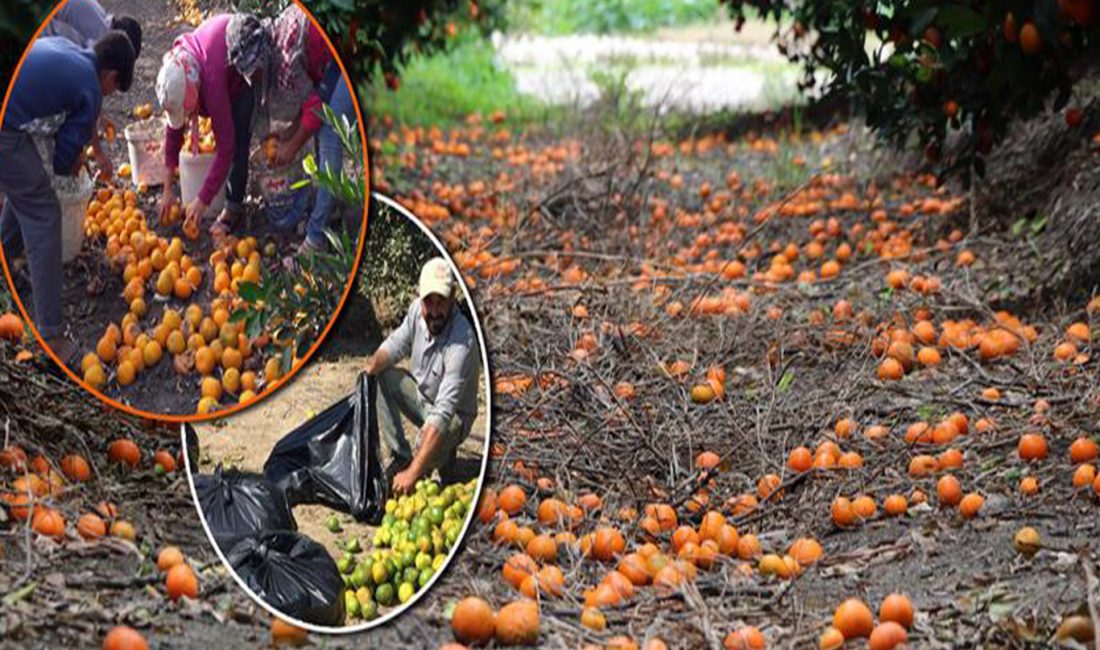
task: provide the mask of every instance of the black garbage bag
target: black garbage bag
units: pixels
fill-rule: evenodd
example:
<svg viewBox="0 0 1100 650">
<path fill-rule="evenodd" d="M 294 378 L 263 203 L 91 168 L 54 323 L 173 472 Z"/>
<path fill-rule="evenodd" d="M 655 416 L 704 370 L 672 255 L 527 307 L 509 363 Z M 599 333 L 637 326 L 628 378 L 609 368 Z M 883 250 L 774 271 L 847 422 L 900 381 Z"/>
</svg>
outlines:
<svg viewBox="0 0 1100 650">
<path fill-rule="evenodd" d="M 288 434 L 276 444 L 264 466 L 264 475 L 283 490 L 290 505 L 321 504 L 349 514 L 359 520 L 377 524 L 381 520 L 388 487 L 381 468 L 378 427 L 374 404 L 375 394 L 373 377 L 360 373 L 355 391 Z"/>
<path fill-rule="evenodd" d="M 333 559 L 322 545 L 305 536 L 293 531 L 266 531 L 242 539 L 227 553 L 227 560 L 244 584 L 266 603 L 286 615 L 305 622 L 327 626 L 342 626 L 345 622 L 344 582 Z"/>
<path fill-rule="evenodd" d="M 217 544 L 223 552 L 230 550 L 239 540 L 265 530 L 296 530 L 297 526 L 282 490 L 262 475 L 242 472 L 232 469 L 225 472 L 219 463 L 213 474 L 195 474 L 194 481 L 196 495 L 204 517 Z"/>
</svg>

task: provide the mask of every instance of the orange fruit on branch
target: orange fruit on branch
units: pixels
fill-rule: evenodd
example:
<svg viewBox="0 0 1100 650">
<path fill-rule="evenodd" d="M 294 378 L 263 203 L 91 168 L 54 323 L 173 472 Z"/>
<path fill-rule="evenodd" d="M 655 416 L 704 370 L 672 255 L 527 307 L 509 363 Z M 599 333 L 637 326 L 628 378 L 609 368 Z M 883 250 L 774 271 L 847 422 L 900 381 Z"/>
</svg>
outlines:
<svg viewBox="0 0 1100 650">
<path fill-rule="evenodd" d="M 1042 49 L 1042 39 L 1038 30 L 1033 22 L 1029 21 L 1025 21 L 1019 30 L 1019 41 L 1021 49 L 1025 54 L 1032 55 L 1038 54 Z"/>
</svg>

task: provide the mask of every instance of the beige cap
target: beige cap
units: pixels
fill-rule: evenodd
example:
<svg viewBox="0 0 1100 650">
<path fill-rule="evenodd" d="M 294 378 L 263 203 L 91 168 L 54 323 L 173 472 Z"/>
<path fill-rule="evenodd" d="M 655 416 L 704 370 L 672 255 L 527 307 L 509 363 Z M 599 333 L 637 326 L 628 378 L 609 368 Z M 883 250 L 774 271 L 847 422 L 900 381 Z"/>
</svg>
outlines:
<svg viewBox="0 0 1100 650">
<path fill-rule="evenodd" d="M 421 300 L 431 294 L 438 294 L 448 298 L 453 296 L 456 283 L 448 263 L 443 257 L 435 257 L 426 262 L 422 269 L 419 280 L 419 296 Z"/>
</svg>

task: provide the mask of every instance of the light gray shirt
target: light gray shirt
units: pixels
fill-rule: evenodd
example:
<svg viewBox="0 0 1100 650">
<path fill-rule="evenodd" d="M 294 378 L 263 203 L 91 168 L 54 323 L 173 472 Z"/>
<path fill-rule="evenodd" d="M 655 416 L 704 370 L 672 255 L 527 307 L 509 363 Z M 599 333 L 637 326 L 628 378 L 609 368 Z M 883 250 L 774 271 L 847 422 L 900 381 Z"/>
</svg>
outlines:
<svg viewBox="0 0 1100 650">
<path fill-rule="evenodd" d="M 112 18 L 96 0 L 69 0 L 56 14 L 43 31 L 43 36 L 60 36 L 68 39 L 83 48 L 91 48 L 105 34 L 109 31 L 112 24 Z"/>
<path fill-rule="evenodd" d="M 430 405 L 424 422 L 445 431 L 453 415 L 457 415 L 467 429 L 476 417 L 478 406 L 478 380 L 480 368 L 480 358 L 475 330 L 462 312 L 456 306 L 442 333 L 437 337 L 432 336 L 422 315 L 421 300 L 415 299 L 402 322 L 386 339 L 380 347 L 386 352 L 391 364 L 406 358 L 410 359 L 410 373 L 418 384 L 419 391 Z"/>
</svg>

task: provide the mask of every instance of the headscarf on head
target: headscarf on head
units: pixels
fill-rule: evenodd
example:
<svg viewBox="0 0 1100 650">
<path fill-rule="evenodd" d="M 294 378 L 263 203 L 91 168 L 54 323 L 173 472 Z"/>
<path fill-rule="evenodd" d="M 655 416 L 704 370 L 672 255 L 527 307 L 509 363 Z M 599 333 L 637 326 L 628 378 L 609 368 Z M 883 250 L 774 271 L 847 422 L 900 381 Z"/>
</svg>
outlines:
<svg viewBox="0 0 1100 650">
<path fill-rule="evenodd" d="M 274 77 L 274 46 L 270 29 L 270 21 L 261 19 L 251 14 L 238 13 L 232 15 L 227 25 L 226 35 L 228 54 L 228 63 L 239 72 L 248 84 L 253 85 L 252 75 L 258 71 L 263 71 L 259 87 L 254 87 L 256 100 L 254 106 L 253 124 L 258 126 L 261 132 L 268 130 L 263 124 L 269 124 L 268 107 L 268 100 Z"/>
<path fill-rule="evenodd" d="M 197 122 L 200 85 L 199 66 L 191 52 L 178 43 L 164 54 L 156 82 L 156 95 L 158 103 L 165 112 L 169 127 L 179 130 L 190 119 L 193 133 L 198 133 Z M 198 140 L 196 136 L 192 141 L 193 153 L 197 146 Z"/>
<path fill-rule="evenodd" d="M 239 13 L 231 16 L 227 26 L 226 34 L 229 64 L 237 70 L 247 82 L 251 84 L 251 77 L 257 70 L 263 70 L 266 77 L 270 77 L 274 48 L 270 31 L 264 21 L 251 14 Z M 270 82 L 265 78 L 265 84 Z"/>
<path fill-rule="evenodd" d="M 297 4 L 291 3 L 275 21 L 272 28 L 274 47 L 274 79 L 269 87 L 278 94 L 278 100 L 271 103 L 272 118 L 282 121 L 294 120 L 301 105 L 305 103 L 314 89 L 314 84 L 308 74 L 307 52 L 308 34 L 311 25 L 307 15 Z"/>
</svg>

